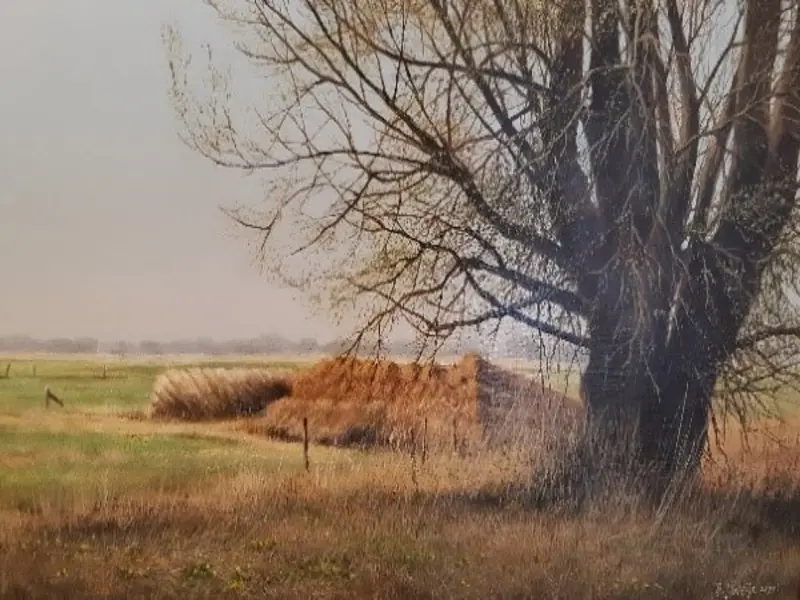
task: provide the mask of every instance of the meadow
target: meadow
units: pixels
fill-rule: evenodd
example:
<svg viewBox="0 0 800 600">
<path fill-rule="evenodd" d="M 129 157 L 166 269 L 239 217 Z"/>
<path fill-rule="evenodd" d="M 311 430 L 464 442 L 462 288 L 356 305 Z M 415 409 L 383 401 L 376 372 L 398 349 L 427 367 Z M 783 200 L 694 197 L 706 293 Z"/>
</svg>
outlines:
<svg viewBox="0 0 800 600">
<path fill-rule="evenodd" d="M 152 383 L 167 361 L 21 356 L 0 360 L 0 367 L 11 361 L 10 378 L 0 380 L 0 598 L 800 598 L 800 420 L 787 412 L 787 423 L 761 422 L 747 447 L 734 434 L 712 450 L 700 488 L 680 500 L 665 514 L 620 493 L 603 502 L 582 507 L 542 501 L 533 491 L 531 452 L 471 454 L 434 453 L 422 464 L 419 456 L 383 451 L 364 451 L 311 446 L 309 471 L 305 470 L 301 445 L 248 434 L 235 422 L 190 423 L 147 419 Z M 240 360 L 232 357 L 203 366 L 264 366 L 278 370 L 303 369 L 303 362 L 293 358 Z M 45 385 L 63 399 L 66 406 L 44 405 Z"/>
</svg>

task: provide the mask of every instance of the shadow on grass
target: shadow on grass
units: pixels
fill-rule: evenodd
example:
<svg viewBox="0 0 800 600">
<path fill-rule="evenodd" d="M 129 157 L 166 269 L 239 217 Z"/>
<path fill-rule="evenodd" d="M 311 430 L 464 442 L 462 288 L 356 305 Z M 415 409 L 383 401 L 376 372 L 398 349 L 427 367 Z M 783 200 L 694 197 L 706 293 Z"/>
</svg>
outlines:
<svg viewBox="0 0 800 600">
<path fill-rule="evenodd" d="M 462 491 L 439 494 L 418 493 L 418 500 L 424 504 L 441 505 L 464 510 L 491 513 L 502 511 L 557 514 L 565 518 L 578 518 L 591 514 L 620 511 L 650 517 L 664 523 L 674 520 L 690 519 L 696 521 L 713 518 L 719 533 L 736 533 L 755 543 L 768 536 L 800 543 L 800 487 L 784 490 L 769 490 L 747 489 L 719 490 L 706 489 L 700 486 L 686 492 L 685 497 L 678 500 L 667 509 L 650 505 L 645 501 L 631 496 L 612 497 L 596 503 L 588 501 L 582 503 L 529 485 L 511 484 L 506 486 L 487 486 L 474 491 Z"/>
</svg>

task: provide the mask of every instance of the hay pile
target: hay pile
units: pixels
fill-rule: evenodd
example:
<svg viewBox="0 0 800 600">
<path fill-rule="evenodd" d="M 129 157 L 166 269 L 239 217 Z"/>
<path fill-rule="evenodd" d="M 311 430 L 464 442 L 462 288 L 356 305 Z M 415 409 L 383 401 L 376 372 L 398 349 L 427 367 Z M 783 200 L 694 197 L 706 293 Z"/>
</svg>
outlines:
<svg viewBox="0 0 800 600">
<path fill-rule="evenodd" d="M 290 379 L 262 369 L 235 368 L 231 369 L 217 368 L 191 368 L 187 369 L 171 369 L 159 375 L 154 384 L 151 399 L 151 417 L 162 419 L 179 419 L 193 421 L 249 416 L 260 412 L 270 403 L 291 393 Z"/>
<path fill-rule="evenodd" d="M 324 360 L 297 375 L 293 380 L 291 395 L 270 404 L 261 416 L 241 425 L 248 431 L 285 439 L 299 439 L 302 435 L 302 419 L 308 417 L 312 441 L 337 445 L 406 445 L 421 437 L 427 424 L 426 442 L 431 446 L 467 444 L 475 441 L 508 442 L 547 428 L 556 430 L 575 420 L 582 410 L 580 403 L 561 394 L 547 390 L 524 376 L 493 365 L 471 353 L 453 366 L 428 366 L 346 358 Z"/>
</svg>

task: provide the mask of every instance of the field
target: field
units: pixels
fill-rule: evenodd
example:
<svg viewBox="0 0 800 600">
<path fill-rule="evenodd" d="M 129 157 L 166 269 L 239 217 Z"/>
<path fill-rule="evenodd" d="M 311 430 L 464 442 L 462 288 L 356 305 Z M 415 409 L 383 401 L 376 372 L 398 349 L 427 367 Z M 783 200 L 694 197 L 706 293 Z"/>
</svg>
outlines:
<svg viewBox="0 0 800 600">
<path fill-rule="evenodd" d="M 28 356 L 11 358 L 10 379 L 0 379 L 0 598 L 799 598 L 800 587 L 800 420 L 790 415 L 787 424 L 762 423 L 747 452 L 737 436 L 729 437 L 706 467 L 702 489 L 664 516 L 618 495 L 607 503 L 579 510 L 535 501 L 526 477 L 533 470 L 528 452 L 466 456 L 445 452 L 421 457 L 389 452 L 347 450 L 311 446 L 309 472 L 305 471 L 301 446 L 248 435 L 234 422 L 200 423 L 157 422 L 143 417 L 154 379 L 165 367 L 162 361 L 108 362 L 106 373 L 97 359 L 57 359 Z M 303 367 L 289 358 L 269 361 L 268 367 L 283 370 Z M 46 384 L 65 402 L 65 408 L 43 402 Z"/>
</svg>

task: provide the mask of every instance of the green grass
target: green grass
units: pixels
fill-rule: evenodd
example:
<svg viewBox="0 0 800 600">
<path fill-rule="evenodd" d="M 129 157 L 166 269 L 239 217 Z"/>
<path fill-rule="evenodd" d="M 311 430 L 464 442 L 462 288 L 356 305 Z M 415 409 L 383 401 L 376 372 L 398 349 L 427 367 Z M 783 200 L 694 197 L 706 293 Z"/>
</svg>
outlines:
<svg viewBox="0 0 800 600">
<path fill-rule="evenodd" d="M 109 364 L 103 378 L 103 364 L 96 360 L 12 360 L 10 379 L 0 379 L 0 508 L 35 512 L 45 504 L 71 506 L 86 499 L 134 492 L 171 491 L 223 476 L 250 470 L 262 473 L 295 472 L 303 467 L 302 456 L 296 446 L 269 442 L 256 443 L 242 435 L 224 437 L 212 427 L 204 429 L 131 421 L 121 418 L 123 414 L 144 409 L 149 403 L 153 380 L 169 365 L 156 363 Z M 44 403 L 44 386 L 49 386 L 65 403 L 65 409 L 53 404 L 46 410 Z M 206 366 L 234 366 L 253 363 L 249 361 L 236 363 L 218 361 L 192 364 Z M 284 369 L 296 367 L 294 363 L 270 363 L 269 368 Z M 332 452 L 322 452 L 321 460 L 333 457 Z"/>
<path fill-rule="evenodd" d="M 32 363 L 13 363 L 10 379 L 0 379 L 0 413 L 18 415 L 33 410 L 41 410 L 44 406 L 44 387 L 48 386 L 71 407 L 87 411 L 108 412 L 119 410 L 136 410 L 145 407 L 149 401 L 150 387 L 160 367 L 150 366 L 133 371 L 116 367 L 108 370 L 106 379 L 102 379 L 102 365 L 79 362 L 42 362 L 36 364 L 36 376 L 32 372 Z"/>
<path fill-rule="evenodd" d="M 302 468 L 302 457 L 295 447 L 274 444 L 255 446 L 239 440 L 178 433 L 125 434 L 90 431 L 62 431 L 35 428 L 27 425 L 0 425 L 0 509 L 36 510 L 42 503 L 66 505 L 107 494 L 120 495 L 136 491 L 173 491 L 187 487 L 201 479 L 207 480 L 244 471 L 265 473 L 296 472 Z"/>
<path fill-rule="evenodd" d="M 108 366 L 105 379 L 103 379 L 103 365 L 97 362 L 52 360 L 54 361 L 11 361 L 12 367 L 9 379 L 0 379 L 0 413 L 8 415 L 18 415 L 31 411 L 39 411 L 44 409 L 44 390 L 47 385 L 72 408 L 78 408 L 83 411 L 110 412 L 121 410 L 136 410 L 144 408 L 149 403 L 149 395 L 153 380 L 164 367 L 157 365 L 141 365 L 131 366 L 115 364 Z M 33 375 L 34 364 L 36 371 Z"/>
<path fill-rule="evenodd" d="M 69 407 L 86 412 L 107 413 L 142 410 L 149 404 L 152 384 L 158 374 L 172 365 L 159 362 L 109 362 L 106 366 L 106 375 L 103 379 L 103 363 L 87 359 L 77 360 L 51 359 L 47 360 L 12 360 L 0 360 L 0 373 L 4 373 L 6 363 L 12 365 L 9 379 L 0 379 L 0 414 L 17 416 L 32 411 L 37 412 L 44 408 L 44 386 L 49 386 Z M 277 371 L 296 369 L 300 363 L 291 361 L 271 362 L 250 359 L 239 361 L 216 361 L 181 363 L 174 365 L 182 367 L 201 366 L 205 367 L 266 366 Z"/>
</svg>

